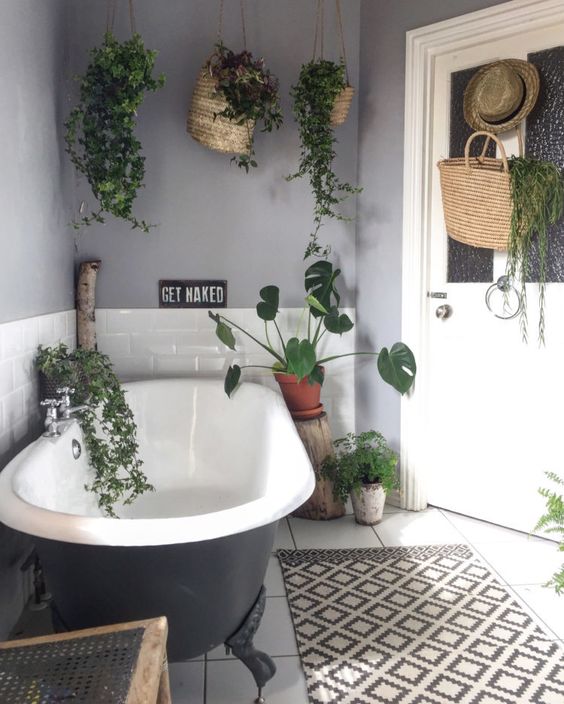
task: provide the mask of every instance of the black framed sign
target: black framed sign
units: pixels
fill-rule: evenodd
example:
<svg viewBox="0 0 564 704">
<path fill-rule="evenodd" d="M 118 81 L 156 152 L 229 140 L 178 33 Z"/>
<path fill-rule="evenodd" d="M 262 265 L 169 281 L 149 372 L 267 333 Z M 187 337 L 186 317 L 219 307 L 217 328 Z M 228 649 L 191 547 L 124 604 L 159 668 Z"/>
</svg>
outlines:
<svg viewBox="0 0 564 704">
<path fill-rule="evenodd" d="M 159 280 L 159 308 L 222 308 L 227 307 L 227 281 L 223 280 Z"/>
</svg>

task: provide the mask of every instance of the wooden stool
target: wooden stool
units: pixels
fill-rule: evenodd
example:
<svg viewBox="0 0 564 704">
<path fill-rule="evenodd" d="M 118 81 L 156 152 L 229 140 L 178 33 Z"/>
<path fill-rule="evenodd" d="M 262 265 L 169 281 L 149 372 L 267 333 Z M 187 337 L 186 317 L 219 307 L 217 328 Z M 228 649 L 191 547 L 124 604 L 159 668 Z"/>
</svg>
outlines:
<svg viewBox="0 0 564 704">
<path fill-rule="evenodd" d="M 326 412 L 316 418 L 305 420 L 294 419 L 294 423 L 310 459 L 316 476 L 316 485 L 313 493 L 309 499 L 291 514 L 294 516 L 314 520 L 327 520 L 340 517 L 345 514 L 345 507 L 341 501 L 335 499 L 333 495 L 333 483 L 320 475 L 321 466 L 326 457 L 334 454 L 332 439 Z"/>
<path fill-rule="evenodd" d="M 87 692 L 91 687 L 93 699 L 86 694 L 79 701 L 133 704 L 171 704 L 170 690 L 166 657 L 167 621 L 165 616 L 153 619 L 82 630 L 65 633 L 0 643 L 0 701 L 21 702 L 44 701 L 44 697 L 55 696 L 72 699 L 75 695 L 75 687 Z M 110 696 L 116 679 L 116 657 L 123 661 L 126 652 L 127 667 L 123 664 L 123 672 L 117 672 L 121 692 L 118 698 Z M 16 693 L 25 689 L 25 698 L 16 698 Z M 100 695 L 100 691 L 105 689 L 105 694 Z"/>
</svg>

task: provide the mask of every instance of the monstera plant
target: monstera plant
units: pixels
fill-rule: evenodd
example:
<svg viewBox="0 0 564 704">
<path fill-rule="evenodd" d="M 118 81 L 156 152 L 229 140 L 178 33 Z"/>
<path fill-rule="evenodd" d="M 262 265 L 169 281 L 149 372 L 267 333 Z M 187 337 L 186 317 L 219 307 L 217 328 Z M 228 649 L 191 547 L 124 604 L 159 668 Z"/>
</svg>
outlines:
<svg viewBox="0 0 564 704">
<path fill-rule="evenodd" d="M 279 310 L 279 288 L 271 284 L 260 290 L 260 300 L 256 307 L 257 315 L 264 323 L 264 341 L 259 339 L 233 321 L 220 314 L 209 311 L 209 316 L 216 322 L 216 335 L 229 349 L 236 350 L 236 341 L 233 328 L 245 335 L 271 355 L 274 360 L 272 366 L 262 368 L 270 369 L 277 375 L 290 375 L 295 378 L 295 383 L 304 387 L 324 384 L 324 366 L 334 360 L 345 356 L 377 356 L 377 369 L 382 379 L 404 395 L 411 387 L 415 378 L 416 366 L 413 354 L 407 345 L 399 341 L 389 349 L 384 347 L 380 352 L 366 351 L 324 356 L 319 353 L 320 342 L 326 334 L 341 335 L 351 331 L 354 324 L 347 315 L 339 311 L 340 297 L 336 287 L 336 281 L 341 273 L 341 269 L 334 269 L 331 262 L 319 259 L 305 271 L 305 303 L 303 315 L 295 335 L 286 340 L 277 321 Z M 240 381 L 242 369 L 262 365 L 250 365 L 240 366 L 234 363 L 228 370 L 225 379 L 225 391 L 230 397 Z"/>
</svg>

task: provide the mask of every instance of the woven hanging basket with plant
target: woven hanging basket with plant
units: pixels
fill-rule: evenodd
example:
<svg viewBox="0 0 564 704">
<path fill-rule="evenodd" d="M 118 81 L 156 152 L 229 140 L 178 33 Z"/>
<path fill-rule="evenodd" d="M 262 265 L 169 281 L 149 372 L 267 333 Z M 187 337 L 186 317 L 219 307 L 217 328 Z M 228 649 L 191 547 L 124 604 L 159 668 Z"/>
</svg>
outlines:
<svg viewBox="0 0 564 704">
<path fill-rule="evenodd" d="M 122 43 L 114 37 L 115 0 L 109 0 L 107 26 L 102 45 L 91 50 L 91 60 L 85 73 L 80 79 L 79 99 L 66 121 L 66 150 L 77 170 L 85 176 L 98 203 L 98 209 L 72 223 L 76 229 L 98 222 L 105 223 L 105 213 L 109 213 L 130 223 L 132 227 L 148 232 L 152 225 L 135 217 L 132 210 L 138 189 L 143 187 L 145 157 L 141 154 L 141 145 L 135 134 L 137 111 L 148 91 L 155 91 L 164 85 L 165 80 L 162 74 L 156 78 L 152 76 L 157 52 L 145 49 L 142 38 L 136 31 L 132 0 L 128 0 L 132 37 Z"/>
<path fill-rule="evenodd" d="M 213 150 L 234 155 L 232 160 L 248 172 L 250 167 L 256 167 L 254 144 L 254 130 L 257 122 L 262 122 L 262 131 L 270 132 L 282 124 L 278 79 L 265 68 L 263 59 L 255 59 L 247 49 L 244 8 L 243 0 L 240 3 L 244 50 L 237 54 L 223 45 L 223 0 L 220 0 L 218 35 L 215 49 L 199 73 L 187 118 L 187 131 L 196 141 Z"/>
<path fill-rule="evenodd" d="M 358 193 L 361 189 L 339 179 L 334 170 L 333 163 L 336 156 L 335 146 L 337 141 L 333 131 L 335 126 L 344 122 L 355 90 L 349 85 L 340 8 L 340 0 L 336 0 L 336 11 L 339 22 L 341 41 L 341 58 L 338 63 L 324 58 L 324 0 L 318 0 L 312 61 L 302 65 L 297 83 L 291 89 L 294 116 L 298 124 L 301 149 L 298 170 L 287 177 L 287 181 L 305 177 L 309 179 L 314 201 L 314 226 L 305 250 L 304 260 L 311 256 L 327 257 L 331 250 L 329 245 L 323 246 L 319 241 L 319 231 L 325 218 L 350 220 L 338 211 L 337 206 L 351 194 Z"/>
</svg>

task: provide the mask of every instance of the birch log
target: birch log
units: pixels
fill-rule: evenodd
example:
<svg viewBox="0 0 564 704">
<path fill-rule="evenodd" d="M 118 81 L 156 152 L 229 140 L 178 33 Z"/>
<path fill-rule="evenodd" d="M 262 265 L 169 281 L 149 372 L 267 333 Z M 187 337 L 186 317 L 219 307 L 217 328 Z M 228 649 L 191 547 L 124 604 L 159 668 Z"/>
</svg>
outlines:
<svg viewBox="0 0 564 704">
<path fill-rule="evenodd" d="M 80 263 L 76 293 L 77 327 L 77 339 L 78 347 L 90 350 L 97 350 L 95 311 L 96 278 L 101 265 L 101 260 L 87 261 Z"/>
<path fill-rule="evenodd" d="M 333 495 L 333 483 L 320 475 L 321 466 L 325 458 L 333 453 L 332 439 L 326 413 L 318 417 L 310 420 L 293 420 L 310 459 L 316 476 L 316 484 L 313 494 L 305 503 L 293 512 L 292 516 L 316 520 L 326 520 L 340 517 L 345 514 L 345 507 L 341 501 L 335 499 Z"/>
</svg>

